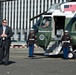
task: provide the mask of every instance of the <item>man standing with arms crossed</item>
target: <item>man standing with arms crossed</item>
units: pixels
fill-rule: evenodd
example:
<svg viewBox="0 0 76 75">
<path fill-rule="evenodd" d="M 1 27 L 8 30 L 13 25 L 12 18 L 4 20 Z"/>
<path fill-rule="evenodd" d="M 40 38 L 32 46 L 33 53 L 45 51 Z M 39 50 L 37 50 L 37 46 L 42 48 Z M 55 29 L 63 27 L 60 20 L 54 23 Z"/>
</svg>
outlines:
<svg viewBox="0 0 76 75">
<path fill-rule="evenodd" d="M 9 63 L 9 50 L 11 42 L 11 38 L 13 35 L 12 29 L 8 26 L 7 25 L 7 20 L 5 19 L 3 20 L 2 21 L 2 25 L 0 27 L 0 64 L 3 64 L 4 62 L 4 65 L 8 65 Z"/>
</svg>

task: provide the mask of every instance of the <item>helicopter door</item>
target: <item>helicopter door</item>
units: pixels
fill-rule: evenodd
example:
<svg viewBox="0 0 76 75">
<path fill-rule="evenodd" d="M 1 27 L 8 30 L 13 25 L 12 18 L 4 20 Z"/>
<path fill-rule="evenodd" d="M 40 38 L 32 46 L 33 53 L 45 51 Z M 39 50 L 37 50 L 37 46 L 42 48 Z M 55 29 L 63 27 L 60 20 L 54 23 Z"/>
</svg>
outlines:
<svg viewBox="0 0 76 75">
<path fill-rule="evenodd" d="M 61 37 L 63 35 L 63 31 L 65 26 L 65 16 L 54 16 L 55 28 L 55 33 L 56 37 Z"/>
<path fill-rule="evenodd" d="M 51 37 L 51 16 L 46 16 L 42 18 L 40 25 L 38 29 L 37 38 L 37 45 L 41 46 L 42 47 L 47 47 L 48 43 L 49 44 Z"/>
</svg>

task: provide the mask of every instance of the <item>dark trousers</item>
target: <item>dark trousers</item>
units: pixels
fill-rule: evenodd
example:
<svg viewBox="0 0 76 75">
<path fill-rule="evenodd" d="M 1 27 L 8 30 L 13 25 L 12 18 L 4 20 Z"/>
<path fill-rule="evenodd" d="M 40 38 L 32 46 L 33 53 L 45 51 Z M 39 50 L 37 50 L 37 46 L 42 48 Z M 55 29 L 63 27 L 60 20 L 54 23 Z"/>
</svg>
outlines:
<svg viewBox="0 0 76 75">
<path fill-rule="evenodd" d="M 29 56 L 33 56 L 34 50 L 34 43 L 33 45 L 29 45 Z"/>
<path fill-rule="evenodd" d="M 4 60 L 4 63 L 8 63 L 9 61 L 9 47 L 11 46 L 7 46 L 5 43 L 5 41 L 2 41 L 2 46 L 0 48 L 0 62 L 3 62 Z"/>
<path fill-rule="evenodd" d="M 66 59 L 68 59 L 69 47 L 63 47 L 63 57 Z"/>
</svg>

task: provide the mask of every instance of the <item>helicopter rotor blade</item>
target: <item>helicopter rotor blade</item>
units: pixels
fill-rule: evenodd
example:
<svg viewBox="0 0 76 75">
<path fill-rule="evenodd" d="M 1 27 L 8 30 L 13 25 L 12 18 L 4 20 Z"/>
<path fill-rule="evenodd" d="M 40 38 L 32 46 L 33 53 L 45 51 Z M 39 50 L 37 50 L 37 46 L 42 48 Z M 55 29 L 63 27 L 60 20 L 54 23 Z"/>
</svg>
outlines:
<svg viewBox="0 0 76 75">
<path fill-rule="evenodd" d="M 34 20 L 35 18 L 39 17 L 47 12 L 48 11 L 46 11 L 42 13 L 30 19 L 30 20 Z"/>
</svg>

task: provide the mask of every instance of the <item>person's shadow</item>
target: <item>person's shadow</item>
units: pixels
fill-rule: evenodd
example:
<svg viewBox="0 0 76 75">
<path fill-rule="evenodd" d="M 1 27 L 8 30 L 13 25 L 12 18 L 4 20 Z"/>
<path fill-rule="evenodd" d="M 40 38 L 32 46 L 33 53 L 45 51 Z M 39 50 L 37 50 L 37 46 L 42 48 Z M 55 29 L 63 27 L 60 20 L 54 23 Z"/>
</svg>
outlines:
<svg viewBox="0 0 76 75">
<path fill-rule="evenodd" d="M 10 65 L 16 63 L 15 61 L 9 61 L 8 65 Z"/>
<path fill-rule="evenodd" d="M 46 58 L 59 58 L 63 59 L 63 54 L 62 53 L 57 55 L 49 55 L 45 56 L 44 53 L 34 53 L 35 56 L 41 56 L 39 57 L 35 57 L 35 59 L 39 59 Z"/>
</svg>

